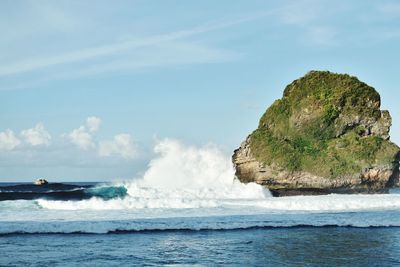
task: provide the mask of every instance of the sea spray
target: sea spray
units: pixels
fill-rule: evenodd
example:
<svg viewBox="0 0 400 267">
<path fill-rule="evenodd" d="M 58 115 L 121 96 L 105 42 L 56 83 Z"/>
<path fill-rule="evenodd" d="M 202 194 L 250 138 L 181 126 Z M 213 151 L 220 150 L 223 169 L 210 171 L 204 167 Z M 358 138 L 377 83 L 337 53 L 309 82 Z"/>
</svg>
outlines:
<svg viewBox="0 0 400 267">
<path fill-rule="evenodd" d="M 158 156 L 150 162 L 149 169 L 145 172 L 144 177 L 127 185 L 130 190 L 132 184 L 136 190 L 137 185 L 141 187 L 152 188 L 165 191 L 180 191 L 183 195 L 188 194 L 200 198 L 259 198 L 263 199 L 270 195 L 267 189 L 253 183 L 245 185 L 235 179 L 234 168 L 229 157 L 225 155 L 214 145 L 207 145 L 202 147 L 186 146 L 176 140 L 166 139 L 156 144 L 154 151 Z M 136 195 L 134 190 L 127 191 L 132 196 Z"/>
<path fill-rule="evenodd" d="M 177 141 L 166 139 L 155 146 L 156 157 L 149 163 L 149 168 L 141 178 L 121 183 L 99 185 L 90 191 L 98 195 L 85 200 L 75 201 L 58 201 L 41 199 L 33 200 L 0 201 L 0 234 L 19 233 L 102 233 L 171 230 L 193 230 L 212 229 L 216 230 L 267 227 L 294 227 L 307 225 L 316 227 L 331 226 L 379 227 L 400 226 L 400 194 L 303 196 L 272 198 L 267 190 L 256 184 L 242 184 L 235 180 L 230 159 L 214 146 L 210 145 L 200 147 L 186 146 Z M 106 199 L 104 195 L 111 194 L 111 199 Z"/>
<path fill-rule="evenodd" d="M 253 183 L 243 184 L 236 180 L 234 176 L 234 170 L 230 158 L 225 155 L 214 145 L 207 145 L 202 147 L 186 146 L 177 140 L 165 139 L 158 143 L 154 150 L 157 156 L 149 163 L 149 167 L 142 178 L 134 179 L 114 186 L 117 192 L 123 191 L 121 187 L 126 188 L 128 195 L 124 197 L 105 200 L 95 197 L 87 200 L 75 201 L 58 201 L 38 200 L 41 206 L 48 209 L 63 209 L 67 210 L 82 209 L 133 209 L 156 208 L 199 208 L 220 206 L 226 200 L 238 200 L 242 199 L 263 200 L 271 195 L 269 191 L 261 186 Z M 98 188 L 107 188 L 104 193 L 112 191 L 110 186 L 102 185 Z M 104 192 L 97 188 L 89 190 L 100 192 Z"/>
<path fill-rule="evenodd" d="M 400 209 L 400 194 L 364 195 L 343 195 L 305 196 L 274 198 L 270 196 L 269 191 L 261 186 L 253 183 L 243 184 L 234 178 L 234 169 L 228 156 L 224 155 L 215 145 L 207 145 L 202 147 L 186 146 L 176 140 L 166 139 L 155 145 L 156 157 L 149 163 L 149 167 L 142 178 L 112 185 L 102 185 L 98 187 L 110 190 L 114 187 L 118 192 L 126 190 L 127 195 L 107 200 L 96 197 L 79 201 L 65 201 L 37 200 L 38 204 L 45 209 L 60 210 L 131 210 L 160 209 L 164 210 L 169 209 L 188 209 L 215 208 L 230 209 L 242 215 L 244 207 L 248 210 L 253 210 L 257 213 L 261 211 L 301 211 L 324 212 L 340 212 L 381 209 Z"/>
<path fill-rule="evenodd" d="M 230 159 L 223 154 L 215 145 L 207 145 L 203 147 L 185 146 L 176 140 L 166 139 L 157 144 L 154 149 L 157 157 L 149 163 L 149 168 L 144 175 L 142 183 L 147 186 L 158 188 L 179 188 L 183 189 L 192 188 L 212 188 L 231 185 L 234 180 L 234 171 Z"/>
</svg>

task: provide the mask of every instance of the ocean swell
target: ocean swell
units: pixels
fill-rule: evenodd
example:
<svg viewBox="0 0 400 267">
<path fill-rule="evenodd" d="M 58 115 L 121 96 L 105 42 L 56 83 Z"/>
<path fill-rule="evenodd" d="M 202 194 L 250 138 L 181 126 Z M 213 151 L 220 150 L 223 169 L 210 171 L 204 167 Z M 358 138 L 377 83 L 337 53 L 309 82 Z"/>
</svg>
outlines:
<svg viewBox="0 0 400 267">
<path fill-rule="evenodd" d="M 229 157 L 225 156 L 217 147 L 210 145 L 199 148 L 191 146 L 186 146 L 175 140 L 165 139 L 155 146 L 155 152 L 158 156 L 149 163 L 149 167 L 143 177 L 122 183 L 94 187 L 86 190 L 93 197 L 77 201 L 56 201 L 45 199 L 38 200 L 39 205 L 47 209 L 69 210 L 90 209 L 96 210 L 123 209 L 168 208 L 180 209 L 210 207 L 216 207 L 220 205 L 221 201 L 246 199 L 259 200 L 270 197 L 270 192 L 261 186 L 254 184 L 243 184 L 234 179 L 234 169 Z"/>
<path fill-rule="evenodd" d="M 23 233 L 120 233 L 142 231 L 187 230 L 224 230 L 271 227 L 297 227 L 302 226 L 323 227 L 330 226 L 379 227 L 400 226 L 400 194 L 303 196 L 272 198 L 268 190 L 254 183 L 243 184 L 234 179 L 234 170 L 230 158 L 221 153 L 219 149 L 211 145 L 200 147 L 186 146 L 174 140 L 167 139 L 159 143 L 155 148 L 157 157 L 150 162 L 148 169 L 142 177 L 124 182 L 72 188 L 50 189 L 46 191 L 43 186 L 40 198 L 0 201 L 0 234 Z M 51 193 L 64 194 L 84 194 L 77 199 L 65 198 L 48 198 Z"/>
<path fill-rule="evenodd" d="M 107 185 L 105 184 L 96 186 L 90 185 L 80 185 L 57 183 L 53 183 L 51 184 L 43 185 L 41 186 L 24 184 L 22 185 L 5 186 L 1 187 L 0 196 L 0 201 L 15 200 L 32 200 L 36 199 L 59 200 L 65 201 L 70 200 L 80 200 L 89 199 L 93 197 L 97 197 L 105 200 L 119 197 L 123 197 L 127 195 L 127 189 L 122 186 Z"/>
<path fill-rule="evenodd" d="M 66 221 L 28 222 L 24 221 L 16 222 L 0 222 L 0 234 L 61 234 L 84 233 L 98 234 L 117 233 L 129 233 L 147 231 L 191 231 L 214 230 L 230 230 L 260 228 L 280 228 L 305 227 L 400 227 L 399 221 L 394 222 L 392 218 L 398 215 L 391 212 L 369 213 L 368 212 L 355 214 L 347 213 L 330 213 L 322 215 L 317 213 L 307 214 L 272 214 L 237 216 L 189 217 L 155 218 L 151 219 L 121 220 L 93 221 Z"/>
</svg>

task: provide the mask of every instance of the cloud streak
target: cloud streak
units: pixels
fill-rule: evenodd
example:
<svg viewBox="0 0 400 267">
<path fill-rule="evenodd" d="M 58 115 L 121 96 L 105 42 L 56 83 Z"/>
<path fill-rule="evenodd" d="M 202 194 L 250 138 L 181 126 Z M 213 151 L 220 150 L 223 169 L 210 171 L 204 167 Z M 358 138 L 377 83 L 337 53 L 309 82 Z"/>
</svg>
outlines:
<svg viewBox="0 0 400 267">
<path fill-rule="evenodd" d="M 0 76 L 6 76 L 29 72 L 60 65 L 75 63 L 92 60 L 104 57 L 125 54 L 130 51 L 141 48 L 164 44 L 209 32 L 219 30 L 259 18 L 270 14 L 273 12 L 268 12 L 247 16 L 243 16 L 234 20 L 224 21 L 206 24 L 192 28 L 192 29 L 176 31 L 172 32 L 139 38 L 132 38 L 128 40 L 111 43 L 103 45 L 95 46 L 77 50 L 54 56 L 50 56 L 22 61 L 17 62 L 13 64 L 8 64 L 0 67 Z"/>
</svg>

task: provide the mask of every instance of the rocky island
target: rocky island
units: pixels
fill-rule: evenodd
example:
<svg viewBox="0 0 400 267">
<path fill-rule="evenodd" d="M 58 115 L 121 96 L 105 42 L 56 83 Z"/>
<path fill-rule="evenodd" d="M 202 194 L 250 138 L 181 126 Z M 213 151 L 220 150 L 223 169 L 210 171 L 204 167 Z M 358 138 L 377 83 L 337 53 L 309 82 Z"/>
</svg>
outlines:
<svg viewBox="0 0 400 267">
<path fill-rule="evenodd" d="M 258 127 L 235 151 L 232 159 L 236 169 L 236 176 L 243 183 L 254 182 L 266 186 L 276 196 L 307 194 L 352 193 L 378 193 L 385 192 L 390 188 L 399 184 L 399 170 L 400 148 L 390 141 L 389 131 L 391 124 L 391 117 L 388 111 L 380 110 L 381 100 L 378 91 L 348 74 L 339 74 L 326 71 L 311 71 L 303 77 L 294 81 L 285 88 L 282 98 L 274 102 L 261 117 Z"/>
</svg>

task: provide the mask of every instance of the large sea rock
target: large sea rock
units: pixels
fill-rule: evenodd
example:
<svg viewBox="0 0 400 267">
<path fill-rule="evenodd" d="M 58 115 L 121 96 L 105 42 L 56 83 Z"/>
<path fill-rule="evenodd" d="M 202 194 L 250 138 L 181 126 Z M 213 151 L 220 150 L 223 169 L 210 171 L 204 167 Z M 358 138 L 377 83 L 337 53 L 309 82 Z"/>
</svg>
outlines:
<svg viewBox="0 0 400 267">
<path fill-rule="evenodd" d="M 324 71 L 311 71 L 303 77 L 294 81 L 285 88 L 282 98 L 274 102 L 261 117 L 258 128 L 248 136 L 238 149 L 234 151 L 233 162 L 236 168 L 236 176 L 243 183 L 254 182 L 266 186 L 276 196 L 306 194 L 345 193 L 356 193 L 360 192 L 371 193 L 385 192 L 390 188 L 399 184 L 399 170 L 400 148 L 390 141 L 389 131 L 391 124 L 391 117 L 388 111 L 380 110 L 381 101 L 380 96 L 376 90 L 352 76 Z"/>
</svg>

